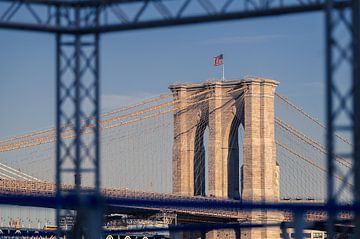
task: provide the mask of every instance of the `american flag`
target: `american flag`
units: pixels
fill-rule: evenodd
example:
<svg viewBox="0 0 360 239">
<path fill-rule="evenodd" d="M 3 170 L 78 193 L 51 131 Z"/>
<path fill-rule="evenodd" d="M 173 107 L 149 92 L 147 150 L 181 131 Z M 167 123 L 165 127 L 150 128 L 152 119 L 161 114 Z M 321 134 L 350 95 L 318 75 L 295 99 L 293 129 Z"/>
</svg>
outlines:
<svg viewBox="0 0 360 239">
<path fill-rule="evenodd" d="M 214 66 L 218 66 L 223 64 L 223 54 L 221 54 L 219 55 L 214 57 L 213 60 L 213 64 Z"/>
</svg>

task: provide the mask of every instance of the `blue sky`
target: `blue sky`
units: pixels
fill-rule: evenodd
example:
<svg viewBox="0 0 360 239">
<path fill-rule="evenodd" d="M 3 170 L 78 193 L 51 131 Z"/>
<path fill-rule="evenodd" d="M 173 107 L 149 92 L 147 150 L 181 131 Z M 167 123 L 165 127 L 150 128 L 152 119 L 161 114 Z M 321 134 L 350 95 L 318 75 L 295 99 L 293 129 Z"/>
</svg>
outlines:
<svg viewBox="0 0 360 239">
<path fill-rule="evenodd" d="M 166 92 L 169 84 L 184 82 L 199 82 L 221 76 L 221 69 L 212 66 L 212 57 L 220 53 L 224 53 L 225 65 L 225 77 L 229 79 L 240 78 L 247 75 L 262 76 L 280 81 L 279 92 L 303 106 L 305 110 L 319 118 L 324 119 L 324 43 L 323 14 L 303 14 L 305 15 L 275 17 L 252 20 L 226 22 L 177 27 L 106 34 L 101 37 L 101 89 L 103 108 L 108 109 L 138 101 L 140 99 Z M 47 34 L 0 30 L 0 107 L 1 111 L 0 124 L 0 139 L 54 126 L 54 98 L 55 88 L 54 81 L 55 47 L 54 36 Z"/>
</svg>

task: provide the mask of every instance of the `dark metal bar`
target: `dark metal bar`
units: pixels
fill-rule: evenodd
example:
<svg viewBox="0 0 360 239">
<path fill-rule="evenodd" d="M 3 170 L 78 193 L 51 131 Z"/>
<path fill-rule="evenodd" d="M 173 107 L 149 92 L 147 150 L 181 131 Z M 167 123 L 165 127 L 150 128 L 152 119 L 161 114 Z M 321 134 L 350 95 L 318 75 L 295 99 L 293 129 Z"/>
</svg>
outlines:
<svg viewBox="0 0 360 239">
<path fill-rule="evenodd" d="M 75 55 L 74 54 L 75 62 L 74 76 L 75 78 L 75 99 L 74 103 L 75 109 L 74 115 L 75 121 L 75 160 L 74 164 L 75 170 L 74 180 L 76 193 L 80 195 L 81 181 L 81 154 L 82 142 L 81 137 L 82 139 L 81 132 L 81 105 L 82 101 L 81 96 L 81 77 L 80 73 L 81 69 L 80 70 L 81 64 L 80 54 L 81 48 L 81 35 L 77 34 L 73 37 L 75 37 L 75 43 L 74 47 Z M 75 23 L 78 28 L 80 25 L 80 8 L 76 7 L 75 9 Z"/>
<path fill-rule="evenodd" d="M 294 219 L 295 235 L 295 239 L 303 239 L 304 237 L 304 227 L 305 229 L 304 220 L 304 212 L 295 212 Z"/>
<path fill-rule="evenodd" d="M 332 18 L 333 4 L 334 4 L 333 0 L 329 0 L 327 3 L 325 15 L 325 34 L 326 40 L 325 44 L 326 50 L 325 56 L 326 76 L 326 106 L 327 130 L 326 134 L 327 156 L 327 205 L 331 207 L 335 205 L 334 196 L 334 177 L 333 179 L 334 171 L 334 130 L 333 109 L 332 85 L 333 83 L 332 58 L 332 33 L 333 29 Z M 327 235 L 329 239 L 333 239 L 335 231 L 334 230 L 334 225 L 335 217 L 334 213 L 329 213 L 328 223 L 327 228 Z"/>
<path fill-rule="evenodd" d="M 258 10 L 244 11 L 240 11 L 228 13 L 224 13 L 212 15 L 207 14 L 195 16 L 190 16 L 178 18 L 167 19 L 163 19 L 148 21 L 141 21 L 124 24 L 102 24 L 98 27 L 93 27 L 78 29 L 78 31 L 84 34 L 97 33 L 103 33 L 123 31 L 145 29 L 153 28 L 166 27 L 180 25 L 196 24 L 220 21 L 224 21 L 246 19 L 274 16 L 291 14 L 298 13 L 313 12 L 318 11 L 325 10 L 325 5 L 318 3 L 316 4 L 303 5 L 295 6 L 274 8 Z M 346 0 L 345 2 L 338 2 L 333 6 L 336 8 L 345 8 L 349 6 L 349 4 Z"/>
<path fill-rule="evenodd" d="M 15 30 L 19 30 L 35 32 L 42 32 L 55 33 L 72 34 L 76 33 L 76 29 L 69 27 L 53 26 L 51 25 L 39 24 L 23 23 L 17 22 L 0 22 L 0 28 L 4 29 Z"/>
<path fill-rule="evenodd" d="M 64 0 L 14 0 L 1 0 L 1 2 L 12 2 L 17 1 L 19 2 L 32 4 L 41 5 L 60 6 L 73 7 L 77 6 L 82 7 L 94 7 L 99 5 L 100 4 L 107 5 L 119 3 L 132 3 L 141 2 L 144 0 Z"/>
<path fill-rule="evenodd" d="M 299 2 L 289 6 L 270 7 L 272 6 L 270 5 L 266 8 L 254 10 L 242 9 L 225 13 L 227 12 L 221 12 L 209 14 L 205 10 L 204 12 L 194 16 L 185 16 L 181 15 L 171 18 L 164 17 L 160 14 L 155 20 L 140 20 L 136 18 L 129 22 L 120 22 L 116 23 L 101 22 L 96 26 L 93 25 L 78 27 L 67 25 L 41 24 L 21 22 L 0 21 L 0 28 L 45 32 L 73 34 L 90 34 L 143 29 L 164 27 L 180 25 L 195 24 L 219 21 L 224 21 L 240 19 L 248 19 L 262 17 L 282 15 L 308 12 L 321 11 L 326 9 L 326 4 L 323 2 L 314 2 L 303 4 Z M 120 7 L 127 3 L 136 2 L 145 2 L 144 0 L 128 1 L 110 1 L 102 2 L 93 1 L 93 5 L 96 2 L 98 7 L 103 9 L 104 15 L 108 8 L 110 8 L 116 4 Z M 350 6 L 350 0 L 345 1 L 335 1 L 333 7 L 336 9 L 342 9 Z M 140 11 L 144 10 L 149 7 L 149 4 L 145 4 L 143 9 L 138 10 Z M 44 19 L 42 22 L 46 22 Z"/>
<path fill-rule="evenodd" d="M 100 182 L 101 165 L 100 162 L 100 37 L 99 33 L 96 33 L 94 37 L 95 37 L 95 72 L 94 76 L 95 86 L 95 133 L 94 131 L 95 137 L 95 171 L 96 169 L 95 176 L 95 189 L 99 194 L 101 185 Z M 95 19 L 96 23 L 94 24 L 98 25 L 99 23 L 100 7 L 96 7 L 96 14 Z"/>
<path fill-rule="evenodd" d="M 360 204 L 360 41 L 360 2 L 357 0 L 353 0 L 352 3 L 352 56 L 353 54 L 352 63 L 352 76 L 353 92 L 353 107 L 354 111 L 353 128 L 354 153 L 353 158 L 354 184 L 354 202 L 358 207 Z M 355 229 L 354 238 L 360 238 L 360 215 L 355 213 Z"/>
<path fill-rule="evenodd" d="M 86 36 L 77 32 L 65 36 L 57 32 L 57 55 L 58 101 L 58 109 L 57 113 L 58 121 L 57 126 L 59 130 L 57 137 L 58 138 L 57 165 L 57 191 L 56 196 L 58 235 L 60 235 L 61 227 L 60 220 L 61 216 L 67 216 L 68 212 L 62 208 L 70 208 L 76 211 L 76 217 L 72 232 L 69 235 L 70 238 L 82 238 L 86 234 L 85 238 L 101 238 L 100 232 L 101 232 L 103 213 L 102 208 L 100 190 L 100 139 L 99 134 L 100 130 L 99 125 L 100 110 L 99 99 L 100 98 L 99 87 L 100 76 L 99 71 L 99 34 L 93 34 L 93 36 Z M 78 6 L 69 10 L 73 11 L 74 19 L 67 22 L 74 23 L 73 27 L 77 29 L 81 27 L 83 14 L 91 14 L 94 16 L 87 16 L 95 22 L 85 21 L 89 24 L 98 25 L 99 19 L 99 8 L 84 10 Z M 64 183 L 64 176 L 69 173 L 73 174 L 74 180 L 74 188 L 67 190 L 60 188 Z M 61 137 L 61 128 L 71 128 L 75 134 L 75 138 L 72 142 Z M 82 187 L 82 174 L 85 173 L 92 176 L 88 178 L 93 181 L 92 189 L 85 191 Z M 91 134 L 83 134 L 84 129 L 95 120 L 95 126 L 92 130 Z M 84 104 L 85 100 L 89 100 L 91 108 L 87 111 Z M 72 199 L 67 202 L 59 199 L 66 197 L 70 194 Z M 59 15 L 57 22 L 60 24 L 61 19 Z M 91 74 L 85 75 L 86 71 Z M 87 141 L 86 137 L 91 137 Z"/>
<path fill-rule="evenodd" d="M 59 170 L 61 167 L 61 109 L 61 67 L 62 69 L 61 62 L 61 34 L 57 32 L 55 42 L 56 40 L 56 47 L 55 51 L 56 57 L 55 63 L 56 65 L 55 70 L 56 68 L 56 166 L 55 181 L 57 185 L 61 185 L 61 175 Z M 60 215 L 61 205 L 60 201 L 61 193 L 61 188 L 58 186 L 56 188 L 56 225 L 60 225 Z M 60 26 L 60 10 L 57 6 L 56 11 L 56 24 Z M 56 232 L 57 238 L 61 238 L 61 232 L 60 228 Z"/>
<path fill-rule="evenodd" d="M 359 25 L 358 13 L 359 9 L 353 9 L 359 7 L 357 0 L 352 1 L 351 8 L 347 9 L 350 13 L 352 19 L 347 19 L 346 14 L 339 9 L 335 9 L 336 0 L 328 0 L 327 5 L 325 18 L 326 28 L 326 91 L 327 133 L 326 137 L 327 145 L 327 203 L 328 207 L 333 207 L 341 202 L 342 196 L 344 189 L 353 176 L 353 170 L 349 170 L 344 177 L 346 182 L 338 185 L 335 180 L 336 174 L 341 173 L 341 169 L 335 164 L 335 156 L 340 154 L 347 155 L 352 159 L 353 167 L 356 171 L 356 162 L 360 155 L 359 135 L 360 123 L 359 112 L 359 95 L 358 88 L 360 88 L 358 83 L 360 74 L 359 70 L 360 58 L 358 43 Z M 327 224 L 327 237 L 330 239 L 336 238 L 335 230 L 336 212 L 329 210 Z M 352 136 L 352 145 L 349 149 L 345 149 L 339 146 L 336 141 L 336 134 L 342 132 Z M 339 73 L 346 63 L 350 65 L 352 77 L 339 77 Z M 342 27 L 345 29 L 343 35 L 336 34 L 338 29 Z M 344 44 L 347 36 L 351 39 L 351 45 Z M 346 89 L 345 94 L 342 88 L 348 84 L 351 86 L 351 89 Z M 347 106 L 348 100 L 352 100 L 352 108 Z M 349 150 L 341 154 L 340 150 Z M 357 179 L 355 177 L 355 184 Z"/>
</svg>

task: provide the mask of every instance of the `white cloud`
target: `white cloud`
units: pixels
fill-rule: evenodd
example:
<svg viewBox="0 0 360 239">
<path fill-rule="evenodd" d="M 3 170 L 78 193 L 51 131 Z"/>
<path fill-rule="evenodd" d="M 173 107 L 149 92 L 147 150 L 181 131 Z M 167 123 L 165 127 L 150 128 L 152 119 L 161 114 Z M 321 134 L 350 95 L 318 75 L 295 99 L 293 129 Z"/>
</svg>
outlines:
<svg viewBox="0 0 360 239">
<path fill-rule="evenodd" d="M 263 43 L 280 39 L 289 37 L 288 35 L 276 34 L 272 34 L 268 35 L 264 35 L 246 36 L 241 36 L 227 37 L 211 39 L 204 42 L 205 44 L 212 45 L 223 44 L 221 45 L 236 44 L 250 44 Z"/>
</svg>

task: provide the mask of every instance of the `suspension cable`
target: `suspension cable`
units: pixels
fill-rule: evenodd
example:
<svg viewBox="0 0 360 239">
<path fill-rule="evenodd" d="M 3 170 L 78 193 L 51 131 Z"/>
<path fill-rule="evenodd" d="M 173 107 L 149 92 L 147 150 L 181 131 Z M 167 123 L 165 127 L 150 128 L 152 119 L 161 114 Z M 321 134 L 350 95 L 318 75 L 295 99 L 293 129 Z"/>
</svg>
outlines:
<svg viewBox="0 0 360 239">
<path fill-rule="evenodd" d="M 309 119 L 319 126 L 324 129 L 326 129 L 326 126 L 318 120 L 313 117 L 309 114 L 307 113 L 301 108 L 297 106 L 285 97 L 280 95 L 281 94 L 275 93 L 275 97 L 276 96 L 288 105 L 292 107 L 294 109 L 299 112 L 307 118 Z M 336 134 L 336 137 L 342 141 L 347 144 L 352 145 L 352 143 L 347 139 L 340 135 Z"/>
</svg>

